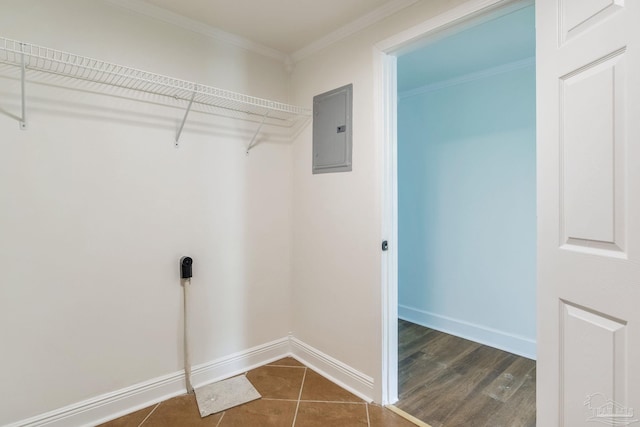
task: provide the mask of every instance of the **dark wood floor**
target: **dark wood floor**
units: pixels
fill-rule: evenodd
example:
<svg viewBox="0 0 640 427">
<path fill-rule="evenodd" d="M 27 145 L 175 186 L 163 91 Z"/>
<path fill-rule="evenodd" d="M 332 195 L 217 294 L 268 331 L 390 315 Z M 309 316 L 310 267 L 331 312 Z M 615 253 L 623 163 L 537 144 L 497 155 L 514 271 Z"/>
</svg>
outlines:
<svg viewBox="0 0 640 427">
<path fill-rule="evenodd" d="M 536 366 L 535 361 L 404 321 L 399 320 L 399 401 L 396 406 L 433 427 L 535 427 L 535 384 Z"/>
</svg>

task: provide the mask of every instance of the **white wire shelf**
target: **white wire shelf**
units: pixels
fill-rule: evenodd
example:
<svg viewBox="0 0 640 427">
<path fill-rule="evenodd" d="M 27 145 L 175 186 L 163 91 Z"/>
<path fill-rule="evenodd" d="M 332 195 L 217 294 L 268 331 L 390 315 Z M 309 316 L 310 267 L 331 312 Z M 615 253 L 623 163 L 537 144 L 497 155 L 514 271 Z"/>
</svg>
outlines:
<svg viewBox="0 0 640 427">
<path fill-rule="evenodd" d="M 198 105 L 200 111 L 213 111 L 217 114 L 259 122 L 258 134 L 263 124 L 289 128 L 297 128 L 307 122 L 311 116 L 311 110 L 306 108 L 246 95 L 226 90 L 132 68 L 45 47 L 0 37 L 0 62 L 22 68 L 23 100 L 23 117 L 24 115 L 24 86 L 25 74 L 34 71 L 53 74 L 70 78 L 169 97 L 189 102 L 185 117 L 176 137 L 177 142 L 187 116 L 192 106 Z M 253 141 L 248 146 L 252 147 Z"/>
</svg>

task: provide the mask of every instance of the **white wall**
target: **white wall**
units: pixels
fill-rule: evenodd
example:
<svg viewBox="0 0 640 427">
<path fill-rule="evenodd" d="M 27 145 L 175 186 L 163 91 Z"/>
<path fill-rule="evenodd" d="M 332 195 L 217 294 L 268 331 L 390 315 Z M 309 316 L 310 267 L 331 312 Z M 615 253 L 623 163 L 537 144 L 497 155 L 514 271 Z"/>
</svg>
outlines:
<svg viewBox="0 0 640 427">
<path fill-rule="evenodd" d="M 373 378 L 375 383 L 375 399 L 381 398 L 381 262 L 381 190 L 382 186 L 381 147 L 374 137 L 374 74 L 373 45 L 458 5 L 464 1 L 439 0 L 419 2 L 371 27 L 303 60 L 297 64 L 292 77 L 292 103 L 310 106 L 313 96 L 349 83 L 354 84 L 353 121 L 353 171 L 348 173 L 311 175 L 311 128 L 302 134 L 294 144 L 294 197 L 293 280 L 293 299 L 294 333 L 296 337 Z"/>
<path fill-rule="evenodd" d="M 284 143 L 262 143 L 246 157 L 243 149 L 255 127 L 198 113 L 190 115 L 178 150 L 172 140 L 184 109 L 158 105 L 153 97 L 129 98 L 127 91 L 105 90 L 82 84 L 74 90 L 58 88 L 56 79 L 28 86 L 28 131 L 20 131 L 15 116 L 20 113 L 19 84 L 16 71 L 0 65 L 0 274 L 0 425 L 20 420 L 182 369 L 182 292 L 178 278 L 178 259 L 185 253 L 195 258 L 192 294 L 192 363 L 199 364 L 286 336 L 291 328 L 290 298 L 292 197 L 292 148 Z M 0 36 L 14 38 L 258 96 L 287 101 L 287 77 L 282 64 L 95 0 L 4 0 L 0 6 Z"/>
<path fill-rule="evenodd" d="M 400 97 L 398 107 L 398 232 L 399 250 L 398 283 L 399 316 L 406 320 L 535 359 L 536 231 L 535 68 L 532 63 L 526 67 L 505 71 L 509 65 L 493 68 L 496 74 L 454 85 L 435 84 L 431 90 L 414 96 Z"/>
</svg>

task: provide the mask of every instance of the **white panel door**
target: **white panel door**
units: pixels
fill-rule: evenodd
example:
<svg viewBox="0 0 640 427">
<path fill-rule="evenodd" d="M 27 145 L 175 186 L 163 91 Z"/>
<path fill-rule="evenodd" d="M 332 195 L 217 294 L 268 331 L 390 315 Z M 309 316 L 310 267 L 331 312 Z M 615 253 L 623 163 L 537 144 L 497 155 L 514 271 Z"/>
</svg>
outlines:
<svg viewBox="0 0 640 427">
<path fill-rule="evenodd" d="M 537 386 L 538 426 L 553 426 L 640 425 L 640 0 L 541 0 L 536 2 L 537 15 L 538 229 L 538 380 Z"/>
</svg>

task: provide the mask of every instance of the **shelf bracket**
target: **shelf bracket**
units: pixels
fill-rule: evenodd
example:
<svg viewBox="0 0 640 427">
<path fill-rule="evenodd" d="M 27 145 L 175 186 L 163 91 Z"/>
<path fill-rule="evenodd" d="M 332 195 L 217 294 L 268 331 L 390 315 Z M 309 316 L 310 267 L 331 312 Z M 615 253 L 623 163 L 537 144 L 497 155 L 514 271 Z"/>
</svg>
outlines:
<svg viewBox="0 0 640 427">
<path fill-rule="evenodd" d="M 261 122 L 255 132 L 250 142 L 247 147 L 246 152 L 247 156 L 248 155 L 250 150 L 255 146 L 255 142 L 257 137 L 263 126 L 269 114 L 268 110 L 264 115 Z"/>
<path fill-rule="evenodd" d="M 197 88 L 195 88 L 190 100 L 190 101 L 185 112 L 182 122 L 177 132 L 175 140 L 175 147 L 178 148 L 179 146 L 179 140 L 184 127 L 186 121 L 193 104 L 197 90 Z"/>
<path fill-rule="evenodd" d="M 24 49 L 24 44 L 21 43 L 21 96 L 22 108 L 20 122 L 20 127 L 23 131 L 27 129 L 26 114 L 26 67 Z"/>
</svg>

